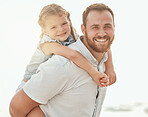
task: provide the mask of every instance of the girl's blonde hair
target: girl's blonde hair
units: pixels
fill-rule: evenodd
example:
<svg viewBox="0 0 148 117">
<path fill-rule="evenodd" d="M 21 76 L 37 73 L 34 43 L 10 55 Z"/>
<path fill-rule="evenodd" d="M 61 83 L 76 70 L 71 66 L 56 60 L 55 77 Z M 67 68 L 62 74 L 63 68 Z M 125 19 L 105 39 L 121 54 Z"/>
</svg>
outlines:
<svg viewBox="0 0 148 117">
<path fill-rule="evenodd" d="M 57 15 L 61 16 L 64 15 L 68 20 L 70 24 L 71 32 L 71 34 L 76 41 L 76 31 L 72 25 L 70 18 L 70 13 L 65 10 L 65 9 L 60 6 L 56 4 L 51 4 L 49 5 L 48 5 L 44 7 L 43 8 L 40 13 L 38 23 L 41 27 L 42 28 L 46 27 L 45 26 L 45 21 L 46 17 L 48 17 L 50 15 Z M 40 37 L 42 40 L 43 35 L 43 31 Z"/>
</svg>

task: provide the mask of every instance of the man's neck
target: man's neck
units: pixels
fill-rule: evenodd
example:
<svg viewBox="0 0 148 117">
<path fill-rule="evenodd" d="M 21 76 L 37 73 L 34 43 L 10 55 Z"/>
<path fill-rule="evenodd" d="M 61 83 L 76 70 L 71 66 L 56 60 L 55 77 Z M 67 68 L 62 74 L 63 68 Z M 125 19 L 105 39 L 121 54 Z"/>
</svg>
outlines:
<svg viewBox="0 0 148 117">
<path fill-rule="evenodd" d="M 100 53 L 96 52 L 93 51 L 93 52 L 90 51 L 95 58 L 98 62 L 99 64 L 102 59 L 104 55 L 104 53 Z"/>
</svg>

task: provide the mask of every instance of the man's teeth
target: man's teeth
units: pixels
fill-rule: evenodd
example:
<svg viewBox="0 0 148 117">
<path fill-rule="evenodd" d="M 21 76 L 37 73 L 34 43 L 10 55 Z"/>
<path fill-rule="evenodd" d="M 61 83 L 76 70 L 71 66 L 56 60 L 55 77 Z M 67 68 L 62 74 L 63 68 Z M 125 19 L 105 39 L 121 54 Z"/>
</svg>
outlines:
<svg viewBox="0 0 148 117">
<path fill-rule="evenodd" d="M 108 39 L 102 39 L 104 40 L 98 39 L 95 40 L 98 42 L 104 42 Z"/>
</svg>

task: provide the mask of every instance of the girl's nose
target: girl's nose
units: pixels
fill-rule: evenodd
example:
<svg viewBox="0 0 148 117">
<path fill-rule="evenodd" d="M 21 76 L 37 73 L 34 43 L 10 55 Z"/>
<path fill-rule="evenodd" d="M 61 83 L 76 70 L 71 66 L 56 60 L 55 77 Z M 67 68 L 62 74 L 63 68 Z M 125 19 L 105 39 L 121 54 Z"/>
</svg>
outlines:
<svg viewBox="0 0 148 117">
<path fill-rule="evenodd" d="M 58 31 L 60 32 L 64 30 L 65 29 L 61 26 L 59 26 Z"/>
</svg>

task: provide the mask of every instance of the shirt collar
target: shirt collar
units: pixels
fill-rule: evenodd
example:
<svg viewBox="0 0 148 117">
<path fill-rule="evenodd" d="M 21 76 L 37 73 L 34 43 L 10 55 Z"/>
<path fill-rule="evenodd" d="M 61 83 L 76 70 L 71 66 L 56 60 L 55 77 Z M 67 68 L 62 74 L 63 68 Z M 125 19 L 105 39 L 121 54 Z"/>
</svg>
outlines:
<svg viewBox="0 0 148 117">
<path fill-rule="evenodd" d="M 72 35 L 68 35 L 70 36 L 64 41 L 60 41 L 57 39 L 53 39 L 50 37 L 44 34 L 42 39 L 41 42 L 42 43 L 46 42 L 44 41 L 47 40 L 45 41 L 49 40 L 53 42 L 56 42 L 62 45 L 67 46 L 70 44 L 75 42 L 75 40 L 74 40 Z"/>
<path fill-rule="evenodd" d="M 79 50 L 80 53 L 90 62 L 93 66 L 97 66 L 98 64 L 98 62 L 87 48 L 83 43 L 79 37 L 75 44 Z M 101 59 L 100 63 L 106 62 L 108 58 L 107 53 L 107 51 L 103 56 L 102 61 Z"/>
</svg>

